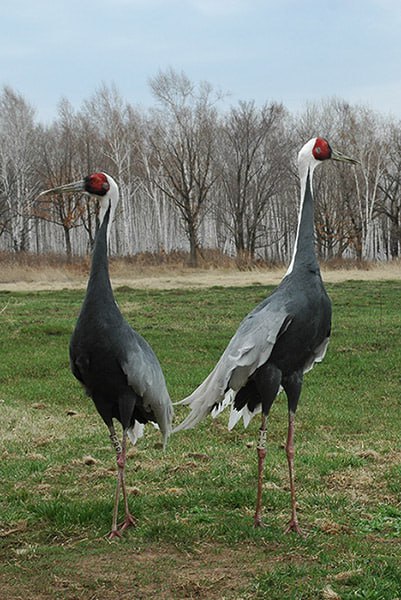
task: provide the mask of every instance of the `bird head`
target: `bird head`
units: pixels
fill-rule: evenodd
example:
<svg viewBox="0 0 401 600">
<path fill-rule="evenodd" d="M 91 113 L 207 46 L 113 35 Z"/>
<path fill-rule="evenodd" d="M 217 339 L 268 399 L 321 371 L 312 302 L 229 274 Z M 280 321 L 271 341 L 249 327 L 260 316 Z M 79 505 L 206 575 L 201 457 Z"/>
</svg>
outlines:
<svg viewBox="0 0 401 600">
<path fill-rule="evenodd" d="M 351 164 L 358 164 L 358 161 L 345 155 L 338 151 L 333 149 L 327 140 L 321 137 L 316 137 L 309 140 L 300 150 L 298 156 L 298 166 L 301 183 L 301 193 L 303 197 L 307 175 L 312 179 L 313 172 L 316 166 L 326 160 L 330 159 Z"/>
<path fill-rule="evenodd" d="M 51 194 L 76 193 L 82 192 L 98 199 L 100 208 L 99 213 L 99 219 L 101 224 L 108 209 L 110 208 L 110 214 L 107 233 L 109 239 L 110 228 L 118 201 L 119 195 L 118 186 L 111 176 L 102 172 L 97 172 L 87 176 L 84 179 L 55 187 L 41 192 L 40 196 Z"/>
<path fill-rule="evenodd" d="M 333 149 L 325 138 L 319 137 L 315 137 L 308 141 L 301 149 L 298 155 L 298 164 L 301 166 L 305 164 L 310 168 L 313 168 L 323 161 L 330 159 L 337 161 L 350 163 L 357 165 L 358 161 L 345 155 L 338 151 Z"/>
</svg>

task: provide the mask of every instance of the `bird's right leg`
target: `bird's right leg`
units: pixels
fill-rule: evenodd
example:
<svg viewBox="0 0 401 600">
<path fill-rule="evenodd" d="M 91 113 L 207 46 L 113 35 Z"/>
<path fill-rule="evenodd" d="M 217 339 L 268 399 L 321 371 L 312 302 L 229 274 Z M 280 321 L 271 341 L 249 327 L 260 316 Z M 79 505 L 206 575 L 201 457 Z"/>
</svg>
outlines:
<svg viewBox="0 0 401 600">
<path fill-rule="evenodd" d="M 272 404 L 278 392 L 280 385 L 282 373 L 274 364 L 265 363 L 257 372 L 253 378 L 256 385 L 257 397 L 261 402 L 262 413 L 261 414 L 261 424 L 257 449 L 258 457 L 258 484 L 256 508 L 254 518 L 254 526 L 259 527 L 263 525 L 261 516 L 264 466 L 266 454 L 266 438 L 267 434 L 266 427 L 267 418 Z M 261 400 L 263 397 L 263 403 Z"/>
<path fill-rule="evenodd" d="M 116 537 L 121 538 L 121 532 L 130 526 L 134 526 L 136 522 L 134 518 L 130 513 L 128 505 L 128 499 L 125 482 L 126 443 L 127 441 L 127 429 L 124 429 L 122 441 L 121 445 L 113 427 L 112 424 L 109 428 L 111 440 L 116 452 L 118 472 L 112 523 L 112 529 L 109 535 L 109 539 L 112 539 Z M 117 526 L 120 493 L 122 489 L 125 512 L 125 517 L 123 523 Z"/>
<path fill-rule="evenodd" d="M 259 439 L 257 448 L 258 458 L 258 478 L 257 497 L 256 508 L 254 518 L 254 527 L 259 527 L 263 525 L 261 516 L 262 504 L 262 497 L 263 479 L 264 465 L 266 454 L 266 416 L 262 411 L 262 416 L 261 427 L 259 431 Z"/>
<path fill-rule="evenodd" d="M 127 429 L 124 429 L 123 433 L 122 444 L 122 450 L 121 455 L 117 458 L 117 462 L 119 469 L 119 473 L 123 495 L 124 504 L 125 510 L 125 515 L 124 522 L 120 525 L 121 530 L 125 530 L 127 528 L 131 526 L 135 526 L 136 522 L 135 518 L 130 514 L 128 503 L 128 497 L 126 489 L 125 480 L 125 469 L 126 453 L 127 433 Z"/>
</svg>

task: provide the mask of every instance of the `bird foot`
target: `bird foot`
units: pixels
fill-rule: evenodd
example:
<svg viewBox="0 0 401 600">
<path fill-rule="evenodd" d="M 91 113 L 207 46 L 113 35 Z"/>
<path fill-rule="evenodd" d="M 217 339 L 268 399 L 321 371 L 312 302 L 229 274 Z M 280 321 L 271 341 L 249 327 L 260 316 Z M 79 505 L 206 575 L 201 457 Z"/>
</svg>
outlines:
<svg viewBox="0 0 401 600">
<path fill-rule="evenodd" d="M 292 531 L 296 533 L 302 537 L 306 537 L 299 525 L 297 519 L 292 518 L 289 523 L 285 531 L 285 535 L 291 532 Z"/>
<path fill-rule="evenodd" d="M 121 539 L 122 537 L 122 532 L 126 530 L 127 528 L 132 527 L 130 526 L 135 527 L 137 523 L 136 519 L 130 514 L 127 514 L 124 520 L 121 524 L 118 525 L 117 529 L 111 531 L 109 535 L 108 534 L 108 539 L 111 540 L 116 538 Z"/>
<path fill-rule="evenodd" d="M 112 540 L 116 538 L 120 539 L 122 538 L 122 534 L 117 530 L 112 530 L 108 536 L 108 540 Z"/>
<path fill-rule="evenodd" d="M 137 525 L 137 521 L 132 515 L 128 513 L 125 518 L 124 522 L 120 525 L 119 526 L 120 530 L 123 531 L 131 526 L 134 527 Z"/>
<path fill-rule="evenodd" d="M 255 514 L 254 519 L 254 528 L 263 527 L 265 527 L 266 526 L 262 520 L 261 516 L 259 514 Z"/>
</svg>

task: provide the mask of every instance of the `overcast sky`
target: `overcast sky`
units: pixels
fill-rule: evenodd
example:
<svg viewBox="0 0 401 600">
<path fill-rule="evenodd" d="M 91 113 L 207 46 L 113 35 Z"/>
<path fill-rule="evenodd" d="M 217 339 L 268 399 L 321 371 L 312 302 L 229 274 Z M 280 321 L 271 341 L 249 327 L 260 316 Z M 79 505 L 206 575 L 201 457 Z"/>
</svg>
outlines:
<svg viewBox="0 0 401 600">
<path fill-rule="evenodd" d="M 303 109 L 307 101 L 336 97 L 366 106 L 401 119 L 401 0 L 6 0 L 0 0 L 0 84 L 11 86 L 36 108 L 38 119 L 47 121 L 56 117 L 59 100 L 65 97 L 78 109 L 83 101 L 93 95 L 102 83 L 114 84 L 127 102 L 147 108 L 153 104 L 148 82 L 149 78 L 170 67 L 183 72 L 194 82 L 205 80 L 221 91 L 231 93 L 226 103 L 235 104 L 240 100 L 255 100 L 259 106 L 267 101 L 282 101 L 293 113 Z"/>
</svg>

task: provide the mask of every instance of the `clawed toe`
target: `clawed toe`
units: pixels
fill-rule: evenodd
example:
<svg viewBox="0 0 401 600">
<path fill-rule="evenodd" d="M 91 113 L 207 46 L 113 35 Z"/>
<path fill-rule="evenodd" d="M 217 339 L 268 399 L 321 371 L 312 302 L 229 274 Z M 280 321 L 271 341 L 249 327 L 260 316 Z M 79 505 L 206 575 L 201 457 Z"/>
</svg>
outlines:
<svg viewBox="0 0 401 600">
<path fill-rule="evenodd" d="M 297 520 L 293 519 L 291 519 L 285 531 L 285 535 L 293 531 L 302 537 L 305 537 L 305 535 L 301 528 L 300 528 Z"/>
<path fill-rule="evenodd" d="M 123 531 L 130 527 L 135 527 L 137 524 L 137 522 L 135 518 L 130 514 L 126 515 L 124 522 L 119 526 L 122 532 Z"/>
</svg>

